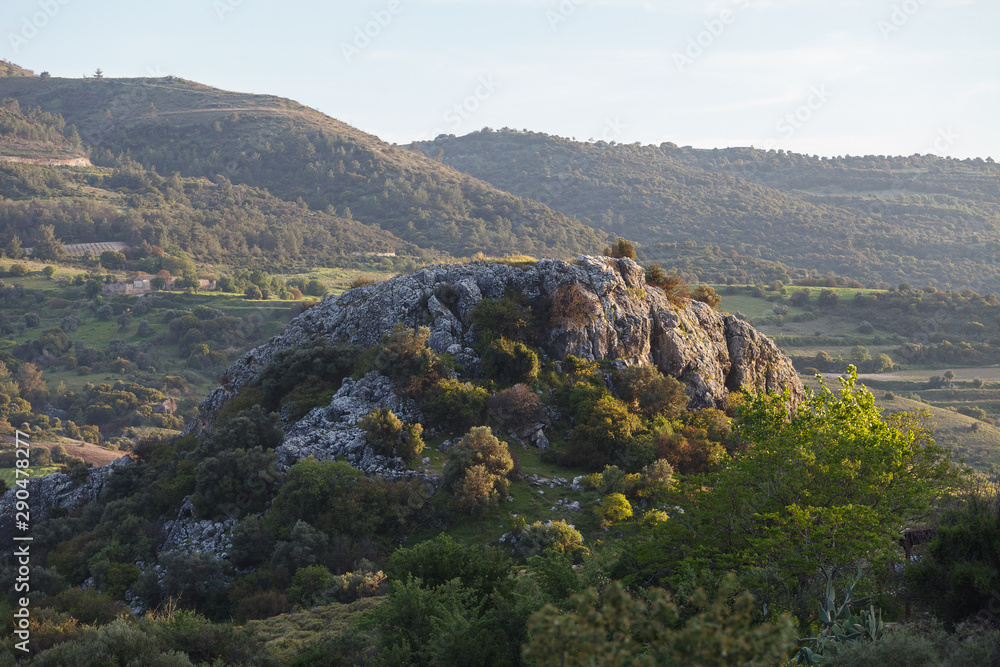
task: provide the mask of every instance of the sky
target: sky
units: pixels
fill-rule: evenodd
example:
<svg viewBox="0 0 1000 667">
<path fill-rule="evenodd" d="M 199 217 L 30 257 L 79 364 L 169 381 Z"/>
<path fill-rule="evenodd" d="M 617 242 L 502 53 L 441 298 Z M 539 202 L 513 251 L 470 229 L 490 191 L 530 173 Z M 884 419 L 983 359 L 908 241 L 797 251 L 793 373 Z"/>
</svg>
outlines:
<svg viewBox="0 0 1000 667">
<path fill-rule="evenodd" d="M 933 155 L 1000 159 L 1000 3 L 995 0 L 326 0 L 5 0 L 0 23 L 0 56 L 24 67 L 56 76 L 80 77 L 101 68 L 107 77 L 178 76 L 224 89 L 289 97 L 395 144 L 433 138 L 440 133 L 462 135 L 485 127 L 525 129 L 578 139 L 657 144 L 668 141 L 700 148 L 752 146 L 823 155 Z"/>
</svg>

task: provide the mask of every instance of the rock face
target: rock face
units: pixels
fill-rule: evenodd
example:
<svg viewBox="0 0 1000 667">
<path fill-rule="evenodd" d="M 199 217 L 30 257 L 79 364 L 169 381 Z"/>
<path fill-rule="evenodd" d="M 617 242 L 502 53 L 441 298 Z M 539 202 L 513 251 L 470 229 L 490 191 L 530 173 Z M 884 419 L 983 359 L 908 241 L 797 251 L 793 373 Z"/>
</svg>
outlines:
<svg viewBox="0 0 1000 667">
<path fill-rule="evenodd" d="M 390 479 L 411 476 L 402 459 L 377 455 L 365 441 L 363 432 L 356 424 L 375 408 L 388 408 L 404 422 L 417 423 L 424 421 L 414 402 L 400 397 L 390 379 L 376 372 L 372 372 L 357 381 L 347 377 L 327 408 L 315 408 L 288 430 L 280 446 L 276 448 L 279 466 L 289 467 L 299 460 L 311 455 L 320 460 L 343 457 L 353 466 L 370 475 L 379 474 Z"/>
<path fill-rule="evenodd" d="M 59 509 L 71 511 L 97 499 L 109 476 L 115 469 L 130 464 L 131 460 L 128 456 L 124 456 L 104 466 L 91 468 L 87 472 L 87 477 L 77 483 L 66 474 L 58 473 L 29 479 L 26 488 L 30 510 L 30 525 L 34 526 L 52 515 L 53 510 Z M 0 499 L 0 542 L 10 546 L 13 533 L 18 486 L 12 486 Z"/>
<path fill-rule="evenodd" d="M 397 276 L 383 283 L 355 288 L 336 298 L 330 297 L 293 320 L 281 334 L 251 351 L 226 371 L 219 387 L 200 405 L 200 417 L 188 430 L 206 427 L 226 401 L 255 380 L 259 371 L 277 350 L 305 343 L 320 336 L 367 346 L 374 345 L 398 323 L 411 327 L 425 325 L 431 329 L 430 346 L 437 351 L 453 353 L 467 371 L 477 368 L 478 359 L 470 346 L 475 339 L 470 313 L 483 298 L 501 298 L 509 291 L 520 292 L 533 304 L 549 303 L 571 292 L 574 311 L 571 316 L 554 315 L 541 348 L 551 358 L 562 359 L 569 355 L 590 360 L 614 360 L 623 365 L 650 363 L 686 383 L 691 408 L 722 407 L 728 392 L 745 387 L 776 392 L 788 387 L 795 401 L 803 396 L 802 386 L 790 362 L 770 340 L 739 319 L 718 312 L 702 302 L 690 301 L 675 307 L 660 289 L 646 284 L 643 269 L 632 260 L 582 256 L 573 263 L 547 259 L 526 267 L 480 262 L 462 265 L 433 265 L 409 275 Z M 297 457 L 328 447 L 312 434 L 316 429 L 335 434 L 335 447 L 353 461 L 363 456 L 354 424 L 358 415 L 348 405 L 357 392 L 373 390 L 378 381 L 368 377 L 357 383 L 348 380 L 327 410 L 315 410 L 289 431 L 281 458 Z M 373 462 L 379 467 L 393 468 L 391 462 Z"/>
<path fill-rule="evenodd" d="M 211 552 L 220 558 L 226 558 L 232 547 L 231 531 L 237 520 L 232 518 L 219 522 L 208 520 L 198 520 L 189 497 L 184 499 L 175 519 L 165 522 L 163 526 L 164 539 L 158 550 L 164 552 L 179 549 L 188 552 Z"/>
</svg>

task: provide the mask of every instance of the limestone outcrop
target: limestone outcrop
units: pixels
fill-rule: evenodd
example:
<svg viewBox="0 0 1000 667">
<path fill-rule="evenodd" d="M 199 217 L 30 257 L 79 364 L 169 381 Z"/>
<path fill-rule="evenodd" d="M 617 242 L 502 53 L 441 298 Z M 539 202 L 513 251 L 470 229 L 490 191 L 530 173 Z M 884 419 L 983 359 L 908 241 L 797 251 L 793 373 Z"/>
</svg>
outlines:
<svg viewBox="0 0 1000 667">
<path fill-rule="evenodd" d="M 226 401 L 254 380 L 276 351 L 321 337 L 367 346 L 374 345 L 397 324 L 430 327 L 429 345 L 438 352 L 452 353 L 467 372 L 475 373 L 479 362 L 471 346 L 476 336 L 471 315 L 480 300 L 500 298 L 511 291 L 523 294 L 532 305 L 549 304 L 571 292 L 572 316 L 561 316 L 556 308 L 540 347 L 552 360 L 570 355 L 589 360 L 612 360 L 621 365 L 649 363 L 686 383 L 690 408 L 722 407 L 729 392 L 745 387 L 772 392 L 788 388 L 794 400 L 804 395 L 802 386 L 791 363 L 769 339 L 738 318 L 718 312 L 704 303 L 687 300 L 676 306 L 661 289 L 646 284 L 643 268 L 629 259 L 582 256 L 573 262 L 546 259 L 524 267 L 483 261 L 460 265 L 433 265 L 411 274 L 397 276 L 383 283 L 356 288 L 336 297 L 330 297 L 293 320 L 281 334 L 246 354 L 224 373 L 221 385 L 200 405 L 200 416 L 188 430 L 206 428 Z M 385 393 L 385 383 L 372 376 L 358 382 L 349 379 L 327 409 L 317 409 L 289 429 L 279 454 L 284 462 L 332 447 L 355 464 L 387 471 L 398 467 L 391 461 L 366 461 L 355 424 L 360 413 L 382 405 L 405 411 L 414 407 L 387 403 L 400 400 Z M 368 393 L 373 400 L 357 401 Z"/>
</svg>

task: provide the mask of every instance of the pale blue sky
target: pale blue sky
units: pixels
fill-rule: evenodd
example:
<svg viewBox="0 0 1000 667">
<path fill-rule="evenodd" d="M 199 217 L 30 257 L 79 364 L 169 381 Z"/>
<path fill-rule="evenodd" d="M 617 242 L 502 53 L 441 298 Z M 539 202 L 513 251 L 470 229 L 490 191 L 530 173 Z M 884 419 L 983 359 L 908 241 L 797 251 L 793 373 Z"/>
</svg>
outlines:
<svg viewBox="0 0 1000 667">
<path fill-rule="evenodd" d="M 0 27 L 0 56 L 39 72 L 46 69 L 56 76 L 81 76 L 101 67 L 108 76 L 176 75 L 226 89 L 290 97 L 394 143 L 431 138 L 438 132 L 465 134 L 484 126 L 526 128 L 569 137 L 651 143 L 667 141 L 704 148 L 755 145 L 823 155 L 931 153 L 1000 159 L 1000 2 L 989 0 L 408 0 L 359 1 L 173 0 L 6 0 Z M 354 38 L 369 25 L 370 44 Z"/>
</svg>

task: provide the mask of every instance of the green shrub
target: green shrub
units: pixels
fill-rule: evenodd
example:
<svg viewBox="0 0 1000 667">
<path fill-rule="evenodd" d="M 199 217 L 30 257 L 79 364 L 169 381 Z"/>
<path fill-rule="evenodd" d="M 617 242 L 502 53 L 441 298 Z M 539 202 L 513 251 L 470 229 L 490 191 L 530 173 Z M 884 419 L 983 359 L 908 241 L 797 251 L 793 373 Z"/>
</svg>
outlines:
<svg viewBox="0 0 1000 667">
<path fill-rule="evenodd" d="M 567 461 L 571 464 L 593 469 L 614 463 L 635 471 L 655 459 L 649 435 L 638 416 L 628 410 L 627 406 L 619 400 L 606 394 L 589 405 L 589 409 L 578 411 L 577 423 L 571 434 L 566 453 Z"/>
<path fill-rule="evenodd" d="M 684 412 L 689 400 L 683 383 L 672 377 L 664 375 L 654 365 L 645 364 L 627 367 L 615 374 L 615 385 L 621 398 L 632 409 L 640 412 L 648 417 L 663 415 L 669 418 L 678 416 Z"/>
<path fill-rule="evenodd" d="M 513 341 L 504 337 L 500 337 L 489 344 L 482 356 L 482 369 L 486 377 L 494 380 L 502 384 L 513 384 L 535 379 L 540 371 L 540 362 L 537 354 L 523 343 Z"/>
<path fill-rule="evenodd" d="M 159 640 L 124 620 L 118 620 L 102 627 L 85 629 L 74 641 L 60 644 L 37 655 L 31 664 L 43 667 L 64 667 L 68 665 L 142 665 L 150 667 L 193 667 L 191 660 L 184 654 L 174 651 L 163 651 Z"/>
<path fill-rule="evenodd" d="M 400 383 L 404 390 L 413 395 L 421 396 L 432 390 L 441 378 L 445 377 L 449 368 L 442 357 L 426 346 L 430 335 L 429 327 L 419 327 L 412 330 L 398 323 L 368 355 L 364 363 L 358 362 L 363 371 L 376 370 Z"/>
<path fill-rule="evenodd" d="M 288 589 L 289 600 L 295 604 L 308 607 L 327 602 L 332 595 L 331 590 L 335 585 L 335 577 L 325 566 L 317 565 L 311 565 L 298 569 L 292 578 L 291 584 Z"/>
<path fill-rule="evenodd" d="M 365 433 L 365 439 L 377 455 L 390 457 L 395 455 L 395 451 L 403 436 L 403 423 L 389 408 L 378 408 L 367 415 L 357 424 Z"/>
<path fill-rule="evenodd" d="M 216 456 L 202 460 L 195 468 L 195 492 L 190 498 L 199 517 L 220 520 L 228 518 L 238 518 L 244 514 L 262 512 L 281 480 L 281 476 L 275 467 L 276 456 L 272 450 L 265 452 L 260 446 L 247 450 L 239 449 L 222 451 Z"/>
<path fill-rule="evenodd" d="M 631 518 L 633 514 L 633 508 L 623 493 L 612 493 L 603 497 L 601 507 L 594 512 L 601 518 L 601 527 L 607 527 L 624 520 Z"/>
<path fill-rule="evenodd" d="M 264 563 L 272 554 L 275 544 L 275 539 L 265 527 L 263 519 L 257 516 L 249 516 L 232 528 L 232 547 L 230 551 L 230 560 L 236 568 L 244 568 L 255 567 Z"/>
<path fill-rule="evenodd" d="M 496 505 L 500 497 L 506 495 L 509 487 L 508 476 L 513 469 L 513 461 L 506 444 L 495 437 L 489 427 L 475 427 L 457 444 L 448 450 L 448 459 L 443 470 L 443 482 L 445 487 L 454 491 L 456 503 L 461 510 L 472 513 L 484 510 Z"/>
<path fill-rule="evenodd" d="M 326 392 L 333 393 L 338 389 L 343 379 L 351 373 L 360 350 L 357 346 L 344 343 L 334 343 L 324 338 L 303 345 L 277 351 L 266 366 L 259 372 L 260 396 L 265 406 L 270 410 L 277 410 L 282 403 L 287 403 L 295 415 L 303 415 L 310 409 L 319 405 L 324 401 L 329 402 Z M 298 396 L 289 396 L 297 390 Z"/>
<path fill-rule="evenodd" d="M 456 379 L 443 379 L 438 382 L 435 390 L 428 396 L 423 407 L 425 414 L 436 424 L 449 427 L 458 432 L 464 432 L 473 427 L 482 424 L 487 397 L 487 389 Z"/>
<path fill-rule="evenodd" d="M 538 556 L 551 549 L 563 553 L 574 553 L 584 549 L 583 544 L 583 536 L 575 527 L 562 520 L 553 520 L 544 523 L 537 521 L 522 530 L 517 543 L 518 548 L 525 557 Z"/>
<path fill-rule="evenodd" d="M 517 292 L 512 292 L 499 299 L 482 299 L 472 311 L 470 317 L 474 328 L 477 333 L 477 345 L 483 352 L 495 339 L 504 338 L 515 341 L 530 342 L 534 339 L 535 317 L 524 294 Z"/>
<path fill-rule="evenodd" d="M 915 597 L 945 623 L 954 624 L 964 621 L 988 620 L 996 616 L 988 612 L 996 607 L 997 593 L 1000 589 L 1000 553 L 995 546 L 1000 543 L 1000 487 L 984 484 L 967 492 L 960 506 L 945 513 L 931 542 L 926 546 L 922 559 L 908 563 L 906 570 L 906 578 Z M 986 609 L 986 619 L 977 618 Z"/>
<path fill-rule="evenodd" d="M 419 579 L 427 587 L 438 587 L 457 577 L 464 587 L 475 591 L 480 598 L 485 598 L 499 590 L 503 590 L 511 584 L 510 565 L 504 553 L 495 547 L 481 546 L 468 546 L 458 543 L 449 535 L 442 533 L 434 538 L 410 547 L 397 549 L 385 562 L 385 571 L 393 581 L 405 581 L 411 578 Z"/>
<path fill-rule="evenodd" d="M 721 301 L 721 296 L 716 293 L 714 289 L 710 285 L 701 284 L 691 291 L 690 299 L 705 303 L 715 309 Z"/>
<path fill-rule="evenodd" d="M 604 255 L 613 258 L 626 258 L 636 260 L 636 253 L 634 244 L 621 237 L 612 246 L 604 249 Z"/>
</svg>

